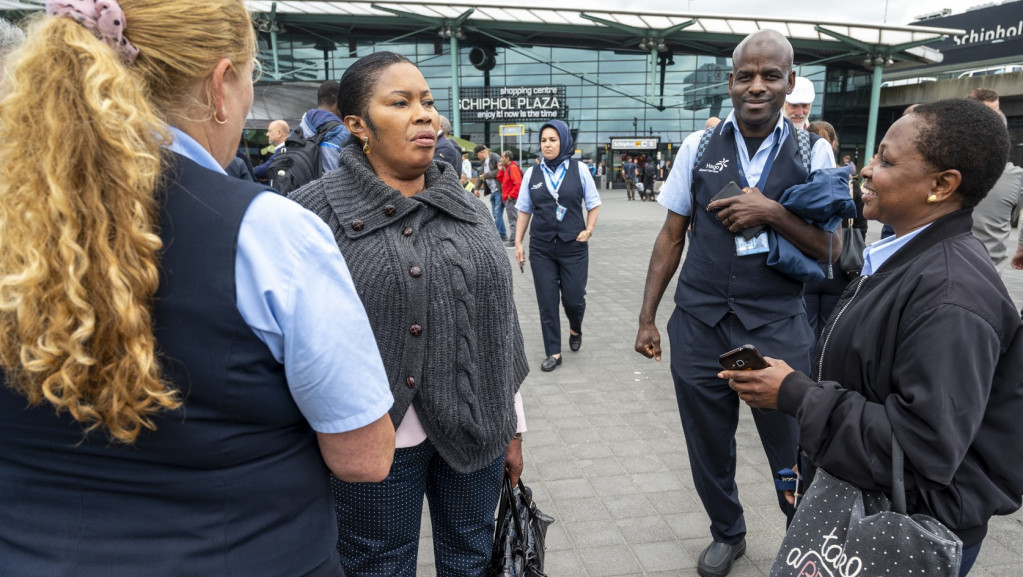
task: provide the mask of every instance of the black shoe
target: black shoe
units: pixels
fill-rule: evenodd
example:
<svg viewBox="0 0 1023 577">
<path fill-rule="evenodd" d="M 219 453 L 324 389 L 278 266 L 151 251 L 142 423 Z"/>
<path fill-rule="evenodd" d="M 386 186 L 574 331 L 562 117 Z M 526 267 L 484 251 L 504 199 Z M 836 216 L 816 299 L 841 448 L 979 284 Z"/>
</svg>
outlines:
<svg viewBox="0 0 1023 577">
<path fill-rule="evenodd" d="M 556 367 L 562 363 L 561 357 L 556 357 L 552 355 L 547 357 L 541 364 L 541 370 L 547 372 L 553 371 Z"/>
<path fill-rule="evenodd" d="M 569 346 L 571 351 L 578 351 L 581 346 L 582 337 L 581 333 L 579 334 L 569 334 Z"/>
<path fill-rule="evenodd" d="M 705 549 L 701 554 L 698 561 L 697 572 L 701 577 L 724 577 L 730 573 L 734 560 L 745 554 L 746 546 L 744 539 L 737 543 L 730 544 L 714 542 Z"/>
</svg>

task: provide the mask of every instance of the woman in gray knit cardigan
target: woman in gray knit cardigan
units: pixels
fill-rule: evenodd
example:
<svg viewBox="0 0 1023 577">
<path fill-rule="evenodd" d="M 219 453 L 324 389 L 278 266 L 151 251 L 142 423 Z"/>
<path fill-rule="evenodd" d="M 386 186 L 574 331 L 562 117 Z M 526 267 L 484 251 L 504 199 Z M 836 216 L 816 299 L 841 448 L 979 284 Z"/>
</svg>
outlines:
<svg viewBox="0 0 1023 577">
<path fill-rule="evenodd" d="M 493 544 L 494 514 L 505 468 L 515 484 L 522 469 L 521 434 L 525 429 L 518 389 L 528 371 L 512 290 L 511 267 L 486 207 L 460 186 L 458 176 L 449 164 L 432 162 L 439 120 L 428 85 L 417 67 L 401 55 L 381 51 L 358 60 L 341 77 L 339 109 L 353 140 L 340 151 L 339 168 L 289 196 L 318 215 L 331 227 L 367 312 L 396 402 L 390 412 L 396 431 L 395 462 L 387 479 L 380 483 L 348 483 L 334 479 L 341 562 L 348 577 L 415 575 L 420 523 L 424 496 L 429 499 L 437 574 L 448 576 L 483 576 Z"/>
</svg>

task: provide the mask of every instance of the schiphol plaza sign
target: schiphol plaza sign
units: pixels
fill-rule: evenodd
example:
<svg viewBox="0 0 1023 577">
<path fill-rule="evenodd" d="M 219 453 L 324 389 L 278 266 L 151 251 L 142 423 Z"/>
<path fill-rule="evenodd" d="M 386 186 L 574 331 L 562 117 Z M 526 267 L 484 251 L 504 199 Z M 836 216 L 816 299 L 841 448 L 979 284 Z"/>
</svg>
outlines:
<svg viewBox="0 0 1023 577">
<path fill-rule="evenodd" d="M 466 87 L 460 88 L 459 102 L 460 118 L 462 123 L 491 122 L 528 122 L 543 121 L 565 117 L 564 105 L 566 96 L 566 86 L 547 85 L 545 86 L 512 86 Z"/>
</svg>

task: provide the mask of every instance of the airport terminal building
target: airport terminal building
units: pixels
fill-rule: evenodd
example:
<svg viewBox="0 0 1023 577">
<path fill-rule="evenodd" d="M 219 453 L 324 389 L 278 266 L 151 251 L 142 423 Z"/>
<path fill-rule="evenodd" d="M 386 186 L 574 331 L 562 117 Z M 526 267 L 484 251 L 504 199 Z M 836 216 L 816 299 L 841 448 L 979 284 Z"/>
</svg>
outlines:
<svg viewBox="0 0 1023 577">
<path fill-rule="evenodd" d="M 939 12 L 908 27 L 768 19 L 707 14 L 616 12 L 451 3 L 248 1 L 258 28 L 264 73 L 257 87 L 251 126 L 261 128 L 272 118 L 296 118 L 313 103 L 315 87 L 324 79 L 337 79 L 355 58 L 381 49 L 403 53 L 419 66 L 433 91 L 439 111 L 451 119 L 458 137 L 497 148 L 520 148 L 525 158 L 538 154 L 538 127 L 549 118 L 565 119 L 574 132 L 580 157 L 606 161 L 614 169 L 625 153 L 644 153 L 667 161 L 687 135 L 702 128 L 708 116 L 725 117 L 732 107 L 726 90 L 732 49 L 748 32 L 773 27 L 789 37 L 796 51 L 796 71 L 814 82 L 817 95 L 811 119 L 823 118 L 836 126 L 846 152 L 861 158 L 868 141 L 877 141 L 903 107 L 886 99 L 889 87 L 873 96 L 874 82 L 920 75 L 952 77 L 974 68 L 1023 62 L 1023 22 L 1023 0 L 1017 0 L 953 16 Z M 964 95 L 982 78 L 953 79 Z M 869 134 L 872 96 L 876 97 L 876 134 Z M 1003 95 L 1003 107 L 1015 113 L 1011 100 L 1023 90 Z M 1016 83 L 1023 86 L 1023 73 L 1018 73 Z"/>
<path fill-rule="evenodd" d="M 455 135 L 472 142 L 520 150 L 524 159 L 538 154 L 538 129 L 546 119 L 562 118 L 571 126 L 581 158 L 604 160 L 615 169 L 624 153 L 644 153 L 664 161 L 672 158 L 682 140 L 712 116 L 724 117 L 732 110 L 727 88 L 733 47 L 749 33 L 766 28 L 778 30 L 793 42 L 797 74 L 813 81 L 817 96 L 810 118 L 829 120 L 838 129 L 843 151 L 861 160 L 907 104 L 949 96 L 964 96 L 974 87 L 996 84 L 1016 142 L 1023 142 L 1023 74 L 1010 66 L 1023 63 L 1023 0 L 1013 0 L 956 15 L 939 11 L 909 26 L 804 21 L 712 14 L 586 10 L 582 8 L 533 8 L 497 2 L 485 5 L 455 2 L 289 0 L 285 1 L 246 0 L 259 34 L 259 52 L 263 69 L 245 136 L 252 151 L 266 146 L 264 131 L 270 120 L 283 117 L 294 127 L 304 111 L 315 106 L 316 87 L 325 79 L 337 79 L 357 57 L 383 50 L 402 53 L 419 66 L 432 89 L 439 111 L 451 119 Z M 1010 73 L 997 76 L 959 76 L 981 68 Z M 9 11 L 20 2 L 0 0 L 0 8 Z M 1023 164 L 1019 148 L 1013 159 Z"/>
</svg>

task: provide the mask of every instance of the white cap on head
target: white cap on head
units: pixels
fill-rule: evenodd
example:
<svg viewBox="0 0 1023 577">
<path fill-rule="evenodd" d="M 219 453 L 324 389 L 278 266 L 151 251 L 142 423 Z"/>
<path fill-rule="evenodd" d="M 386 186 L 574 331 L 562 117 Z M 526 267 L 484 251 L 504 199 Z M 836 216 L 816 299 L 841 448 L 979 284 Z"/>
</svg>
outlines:
<svg viewBox="0 0 1023 577">
<path fill-rule="evenodd" d="M 790 104 L 812 104 L 815 98 L 815 90 L 813 84 L 808 78 L 802 77 L 796 77 L 792 93 L 786 96 L 786 102 Z"/>
</svg>

